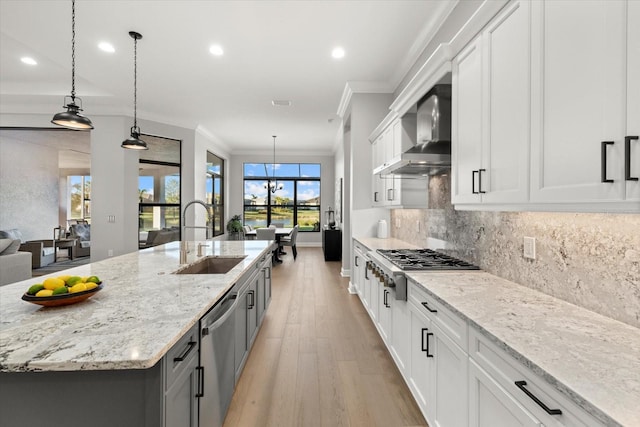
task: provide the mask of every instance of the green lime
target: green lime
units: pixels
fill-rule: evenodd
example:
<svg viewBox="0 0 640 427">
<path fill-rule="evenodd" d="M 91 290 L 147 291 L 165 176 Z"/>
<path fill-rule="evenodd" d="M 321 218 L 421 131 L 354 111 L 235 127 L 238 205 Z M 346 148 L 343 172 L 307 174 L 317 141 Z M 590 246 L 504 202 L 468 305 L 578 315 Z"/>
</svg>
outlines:
<svg viewBox="0 0 640 427">
<path fill-rule="evenodd" d="M 44 285 L 42 284 L 35 284 L 31 286 L 27 292 L 30 295 L 34 295 L 41 290 L 44 289 Z"/>
<path fill-rule="evenodd" d="M 89 276 L 91 277 L 87 278 L 86 282 L 100 283 L 100 279 L 96 276 Z"/>
<path fill-rule="evenodd" d="M 67 287 L 66 286 L 62 286 L 53 290 L 53 294 L 51 295 L 56 295 L 68 293 L 69 291 Z"/>
<path fill-rule="evenodd" d="M 71 287 L 77 283 L 78 283 L 82 282 L 82 278 L 78 276 L 71 276 L 65 280 L 67 286 Z"/>
</svg>

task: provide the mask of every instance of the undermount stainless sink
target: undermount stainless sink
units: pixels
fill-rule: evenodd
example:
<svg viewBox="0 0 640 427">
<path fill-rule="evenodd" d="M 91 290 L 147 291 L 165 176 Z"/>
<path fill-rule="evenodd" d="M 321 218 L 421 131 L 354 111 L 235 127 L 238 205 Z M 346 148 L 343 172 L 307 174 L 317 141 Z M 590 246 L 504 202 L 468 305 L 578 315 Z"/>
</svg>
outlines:
<svg viewBox="0 0 640 427">
<path fill-rule="evenodd" d="M 225 274 L 238 264 L 245 259 L 245 256 L 239 257 L 228 257 L 208 256 L 210 257 L 205 257 L 192 264 L 177 271 L 173 274 Z"/>
</svg>

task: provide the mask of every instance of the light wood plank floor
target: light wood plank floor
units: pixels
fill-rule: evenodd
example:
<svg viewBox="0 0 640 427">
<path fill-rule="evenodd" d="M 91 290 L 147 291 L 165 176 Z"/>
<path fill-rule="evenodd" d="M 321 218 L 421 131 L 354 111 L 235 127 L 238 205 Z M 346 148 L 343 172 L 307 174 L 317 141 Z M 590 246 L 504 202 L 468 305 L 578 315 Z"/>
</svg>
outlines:
<svg viewBox="0 0 640 427">
<path fill-rule="evenodd" d="M 340 262 L 324 262 L 322 248 L 299 248 L 297 260 L 293 260 L 291 253 L 283 257 L 284 262 L 273 269 L 272 300 L 263 324 L 236 388 L 224 426 L 231 427 L 276 426 L 281 427 L 336 426 L 423 426 L 427 425 L 401 376 L 358 297 L 347 292 L 348 279 L 340 277 Z"/>
</svg>

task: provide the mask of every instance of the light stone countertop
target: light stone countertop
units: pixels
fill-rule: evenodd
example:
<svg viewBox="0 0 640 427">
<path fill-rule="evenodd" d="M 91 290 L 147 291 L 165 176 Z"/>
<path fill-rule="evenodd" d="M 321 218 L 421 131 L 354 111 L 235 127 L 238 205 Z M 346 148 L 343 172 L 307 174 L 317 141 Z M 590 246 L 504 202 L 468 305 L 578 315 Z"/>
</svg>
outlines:
<svg viewBox="0 0 640 427">
<path fill-rule="evenodd" d="M 414 245 L 409 244 L 401 240 L 393 238 L 386 238 L 384 239 L 372 237 L 359 237 L 355 239 L 370 250 L 385 249 L 413 249 L 420 248 Z"/>
<path fill-rule="evenodd" d="M 183 267 L 179 263 L 179 242 L 174 242 L 90 264 L 0 287 L 0 372 L 144 369 L 154 366 L 164 355 L 241 277 L 243 273 L 269 252 L 270 241 L 222 241 L 190 242 L 191 251 L 187 259 L 188 265 L 198 261 L 196 243 L 207 243 L 204 256 L 246 256 L 244 260 L 227 273 L 218 275 L 184 275 L 170 274 Z M 87 300 L 76 304 L 58 307 L 43 307 L 20 300 L 22 295 L 32 284 L 41 283 L 46 277 L 56 277 L 65 274 L 83 276 L 97 275 L 103 281 L 103 289 Z"/>
<path fill-rule="evenodd" d="M 640 426 L 640 329 L 633 327 L 485 272 L 411 272 L 406 275 L 417 282 L 439 302 L 468 320 L 470 325 L 478 330 L 517 360 L 550 383 L 554 387 L 607 425 Z"/>
</svg>

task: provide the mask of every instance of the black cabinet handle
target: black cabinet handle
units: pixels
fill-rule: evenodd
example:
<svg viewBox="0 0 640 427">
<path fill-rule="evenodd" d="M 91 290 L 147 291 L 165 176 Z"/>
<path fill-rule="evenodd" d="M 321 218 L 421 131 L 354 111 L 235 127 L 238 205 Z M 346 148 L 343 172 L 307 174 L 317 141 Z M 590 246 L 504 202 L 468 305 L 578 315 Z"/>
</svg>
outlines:
<svg viewBox="0 0 640 427">
<path fill-rule="evenodd" d="M 251 297 L 251 302 L 249 307 L 247 308 L 252 309 L 255 307 L 255 291 L 251 290 L 250 289 L 249 294 Z"/>
<path fill-rule="evenodd" d="M 630 181 L 637 181 L 640 179 L 637 177 L 631 177 L 631 140 L 638 140 L 639 136 L 625 136 L 625 180 Z"/>
<path fill-rule="evenodd" d="M 550 415 L 561 415 L 562 411 L 559 409 L 552 409 L 548 408 L 545 404 L 532 393 L 524 387 L 527 385 L 526 381 L 515 381 L 515 385 L 521 390 L 538 405 Z"/>
<path fill-rule="evenodd" d="M 615 181 L 611 179 L 607 179 L 607 145 L 613 145 L 615 141 L 602 141 L 601 144 L 601 183 L 612 183 Z"/>
<path fill-rule="evenodd" d="M 486 169 L 479 169 L 478 172 L 478 187 L 479 191 L 477 191 L 481 194 L 485 194 L 487 192 L 482 190 L 482 172 L 486 172 Z"/>
<path fill-rule="evenodd" d="M 473 171 L 472 172 L 472 193 L 474 194 L 478 194 L 480 193 L 475 190 L 476 187 L 475 184 L 475 174 L 479 174 L 479 170 L 475 170 Z"/>
<path fill-rule="evenodd" d="M 265 279 L 271 279 L 271 268 L 267 267 L 263 270 L 265 270 Z M 268 272 L 268 276 L 267 274 Z"/>
<path fill-rule="evenodd" d="M 388 292 L 385 288 L 384 293 L 383 302 L 385 307 L 390 308 L 390 304 L 389 306 L 388 301 L 389 290 Z"/>
<path fill-rule="evenodd" d="M 365 271 L 365 279 L 368 280 L 369 278 L 368 272 L 371 267 L 371 265 L 369 261 L 367 261 Z"/>
<path fill-rule="evenodd" d="M 393 196 L 394 189 L 388 189 L 387 192 L 387 200 L 389 201 L 393 201 L 394 199 L 394 194 Z"/>
<path fill-rule="evenodd" d="M 196 367 L 196 369 L 198 375 L 198 391 L 195 396 L 196 397 L 203 397 L 204 395 L 204 367 L 200 366 Z"/>
<path fill-rule="evenodd" d="M 187 347 L 185 351 L 179 356 L 174 358 L 173 361 L 176 362 L 181 362 L 185 360 L 185 359 L 188 355 L 193 349 L 196 346 L 197 342 L 195 341 L 190 341 L 187 343 Z"/>
<path fill-rule="evenodd" d="M 374 192 L 374 202 L 378 202 L 378 192 Z"/>
<path fill-rule="evenodd" d="M 428 352 L 428 340 L 427 338 L 427 343 L 425 346 L 425 332 L 429 333 L 428 332 L 428 328 L 421 328 L 421 335 L 422 333 L 421 342 L 421 351 L 426 352 Z"/>
<path fill-rule="evenodd" d="M 426 335 L 426 356 L 429 358 L 435 357 L 432 355 L 434 354 L 430 354 L 429 343 L 429 337 L 435 335 L 432 333 L 428 332 Z"/>
<path fill-rule="evenodd" d="M 359 266 L 358 261 L 359 258 L 356 254 L 355 259 L 355 266 L 357 267 Z"/>
<path fill-rule="evenodd" d="M 437 310 L 435 309 L 430 308 L 427 302 L 421 302 L 421 303 L 429 312 L 433 313 L 437 313 Z"/>
</svg>

